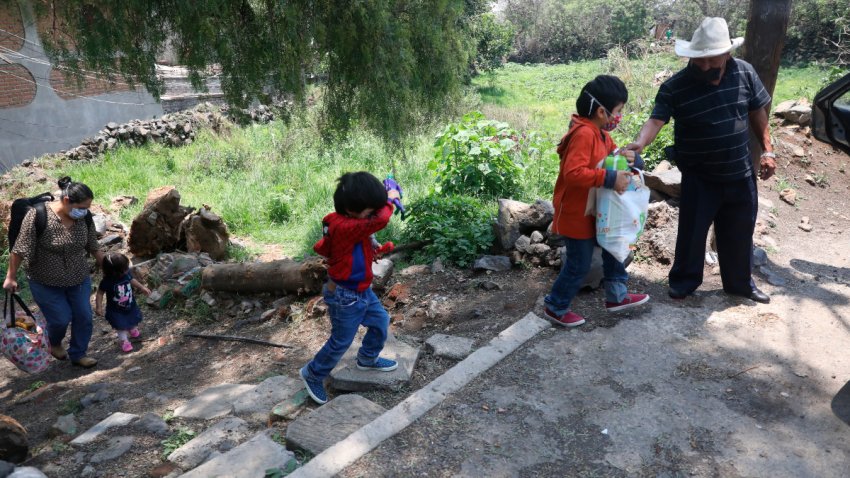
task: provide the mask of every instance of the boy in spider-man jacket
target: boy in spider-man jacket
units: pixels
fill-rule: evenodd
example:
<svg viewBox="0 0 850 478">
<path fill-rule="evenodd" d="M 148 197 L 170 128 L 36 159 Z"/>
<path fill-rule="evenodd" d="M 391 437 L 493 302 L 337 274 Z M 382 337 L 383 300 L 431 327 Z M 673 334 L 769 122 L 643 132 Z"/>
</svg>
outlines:
<svg viewBox="0 0 850 478">
<path fill-rule="evenodd" d="M 323 236 L 314 246 L 314 251 L 327 258 L 329 279 L 323 288 L 323 298 L 328 307 L 332 328 L 330 337 L 312 361 L 299 370 L 311 399 L 322 405 L 329 400 L 322 382 L 337 364 L 352 343 L 359 326 L 365 326 L 367 330 L 357 355 L 356 366 L 362 370 L 391 371 L 397 368 L 397 362 L 379 356 L 386 340 L 390 318 L 379 299 L 371 289 L 373 259 L 375 250 L 371 235 L 387 226 L 393 211 L 393 202 L 400 199 L 400 189 L 394 181 L 382 182 L 368 172 L 347 173 L 340 177 L 333 197 L 335 211 L 323 217 Z"/>
</svg>

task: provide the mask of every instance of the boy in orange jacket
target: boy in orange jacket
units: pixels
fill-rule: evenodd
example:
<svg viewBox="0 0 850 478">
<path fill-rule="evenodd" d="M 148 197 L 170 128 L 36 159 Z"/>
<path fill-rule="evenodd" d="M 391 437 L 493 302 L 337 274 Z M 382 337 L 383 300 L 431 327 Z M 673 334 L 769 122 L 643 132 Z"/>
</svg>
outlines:
<svg viewBox="0 0 850 478">
<path fill-rule="evenodd" d="M 595 217 L 585 215 L 585 209 L 591 188 L 604 187 L 623 193 L 629 185 L 631 172 L 596 168 L 602 160 L 617 149 L 609 134 L 617 125 L 622 117 L 621 111 L 628 98 L 628 92 L 622 81 L 614 76 L 600 75 L 585 85 L 576 101 L 577 113 L 572 116 L 569 130 L 559 143 L 557 151 L 561 159 L 559 175 L 556 182 L 553 201 L 555 212 L 551 232 L 564 236 L 566 245 L 566 260 L 545 301 L 544 316 L 558 326 L 572 327 L 584 324 L 586 319 L 571 311 L 570 306 L 590 268 L 596 241 Z M 650 299 L 647 294 L 628 294 L 626 286 L 628 275 L 623 264 L 603 249 L 602 256 L 606 302 L 605 307 L 609 312 L 622 311 L 645 303 Z M 621 151 L 632 167 L 643 169 L 643 161 L 632 151 Z"/>
</svg>

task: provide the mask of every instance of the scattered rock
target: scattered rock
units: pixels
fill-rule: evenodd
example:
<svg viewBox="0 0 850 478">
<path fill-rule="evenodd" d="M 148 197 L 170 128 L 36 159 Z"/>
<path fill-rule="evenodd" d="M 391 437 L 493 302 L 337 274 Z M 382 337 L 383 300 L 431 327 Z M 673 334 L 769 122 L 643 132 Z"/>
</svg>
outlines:
<svg viewBox="0 0 850 478">
<path fill-rule="evenodd" d="M 109 390 L 102 388 L 93 393 L 89 393 L 80 399 L 80 403 L 84 408 L 88 408 L 97 403 L 101 403 L 107 401 L 110 396 Z"/>
<path fill-rule="evenodd" d="M 681 186 L 682 176 L 678 168 L 674 168 L 660 173 L 645 173 L 645 183 L 650 189 L 655 190 L 671 197 L 677 198 L 681 196 Z"/>
<path fill-rule="evenodd" d="M 219 215 L 214 214 L 206 204 L 196 212 L 190 215 L 185 219 L 180 227 L 185 234 L 186 250 L 191 253 L 207 252 L 213 260 L 220 260 L 226 258 L 229 241 L 229 233 L 226 225 Z"/>
<path fill-rule="evenodd" d="M 530 240 L 532 244 L 536 244 L 541 243 L 545 240 L 544 236 L 540 231 L 536 230 L 531 233 Z"/>
<path fill-rule="evenodd" d="M 445 335 L 443 334 L 435 334 L 427 339 L 426 344 L 433 350 L 434 354 L 438 356 L 456 360 L 462 360 L 472 352 L 472 348 L 474 344 L 474 340 L 469 338 Z"/>
<path fill-rule="evenodd" d="M 103 236 L 106 232 L 109 225 L 108 219 L 105 215 L 101 214 L 93 214 L 92 219 L 98 236 Z"/>
<path fill-rule="evenodd" d="M 108 448 L 102 451 L 95 453 L 90 460 L 91 462 L 96 464 L 115 459 L 120 457 L 130 450 L 135 440 L 132 436 L 121 436 L 110 439 Z"/>
<path fill-rule="evenodd" d="M 384 290 L 392 276 L 394 265 L 393 261 L 383 258 L 372 263 L 373 281 L 372 286 L 378 290 Z"/>
<path fill-rule="evenodd" d="M 139 429 L 151 435 L 164 436 L 169 433 L 169 426 L 161 417 L 153 413 L 150 412 L 146 413 L 134 424 L 135 428 Z"/>
<path fill-rule="evenodd" d="M 6 461 L 0 460 L 0 477 L 5 478 L 14 471 L 15 465 Z"/>
<path fill-rule="evenodd" d="M 111 234 L 107 235 L 98 241 L 98 244 L 102 247 L 106 247 L 117 244 L 121 243 L 123 241 L 123 237 L 118 234 Z"/>
<path fill-rule="evenodd" d="M 145 395 L 145 398 L 154 402 L 162 404 L 167 403 L 170 399 L 168 396 L 154 392 L 150 392 Z"/>
<path fill-rule="evenodd" d="M 527 248 L 531 245 L 531 238 L 525 235 L 521 235 L 514 243 L 514 249 L 521 252 L 527 252 Z"/>
<path fill-rule="evenodd" d="M 812 186 L 816 186 L 817 184 L 814 178 L 810 175 L 806 175 L 804 179 L 805 181 L 806 182 Z"/>
<path fill-rule="evenodd" d="M 805 149 L 801 146 L 794 144 L 787 144 L 788 148 L 790 149 L 793 156 L 798 157 L 805 157 L 806 153 Z"/>
<path fill-rule="evenodd" d="M 802 230 L 806 232 L 810 232 L 813 230 L 813 226 L 810 222 L 810 218 L 807 216 L 802 216 L 801 221 L 798 225 L 798 227 Z"/>
<path fill-rule="evenodd" d="M 49 432 L 50 436 L 73 435 L 77 433 L 78 426 L 73 413 L 66 415 L 60 416 L 52 426 Z"/>
<path fill-rule="evenodd" d="M 705 254 L 705 263 L 710 266 L 712 266 L 716 264 L 718 260 L 717 255 L 717 253 L 713 251 L 707 251 Z"/>
<path fill-rule="evenodd" d="M 759 206 L 769 210 L 775 207 L 773 201 L 769 200 L 769 199 L 758 196 L 758 204 Z"/>
<path fill-rule="evenodd" d="M 138 417 L 137 415 L 118 412 L 111 414 L 111 415 L 94 426 L 70 442 L 73 445 L 82 445 L 90 443 L 108 429 L 127 425 Z"/>
<path fill-rule="evenodd" d="M 196 467 L 209 459 L 212 452 L 225 452 L 233 448 L 248 436 L 250 429 L 249 425 L 242 419 L 235 417 L 226 417 L 170 454 L 167 459 L 181 468 L 187 470 Z"/>
<path fill-rule="evenodd" d="M 532 231 L 545 229 L 551 222 L 554 215 L 554 207 L 550 201 L 538 200 L 532 205 L 507 199 L 499 199 L 498 204 L 497 236 L 501 247 L 505 250 L 510 250 L 521 235 Z"/>
<path fill-rule="evenodd" d="M 492 281 L 482 281 L 478 284 L 481 289 L 488 291 L 499 290 L 502 288 L 498 284 Z"/>
<path fill-rule="evenodd" d="M 38 469 L 34 467 L 26 466 L 28 467 L 22 467 L 16 468 L 14 472 L 7 477 L 9 478 L 49 478 Z"/>
<path fill-rule="evenodd" d="M 381 415 L 386 411 L 383 407 L 355 394 L 345 394 L 337 397 L 308 414 L 297 419 L 288 426 L 286 432 L 286 438 L 287 446 L 307 451 L 315 455 L 323 451 Z"/>
<path fill-rule="evenodd" d="M 511 269 L 511 262 L 509 257 L 505 256 L 496 256 L 486 255 L 477 259 L 472 268 L 477 271 L 488 270 L 499 272 L 507 271 Z"/>
<path fill-rule="evenodd" d="M 81 472 L 81 478 L 86 478 L 95 477 L 97 473 L 95 469 L 90 465 L 86 465 Z"/>
<path fill-rule="evenodd" d="M 438 256 L 431 265 L 430 270 L 431 273 L 434 274 L 440 273 L 445 271 L 445 268 L 441 260 Z"/>
<path fill-rule="evenodd" d="M 780 193 L 780 198 L 787 203 L 791 205 L 795 205 L 797 196 L 795 190 L 791 188 L 785 188 Z"/>
</svg>

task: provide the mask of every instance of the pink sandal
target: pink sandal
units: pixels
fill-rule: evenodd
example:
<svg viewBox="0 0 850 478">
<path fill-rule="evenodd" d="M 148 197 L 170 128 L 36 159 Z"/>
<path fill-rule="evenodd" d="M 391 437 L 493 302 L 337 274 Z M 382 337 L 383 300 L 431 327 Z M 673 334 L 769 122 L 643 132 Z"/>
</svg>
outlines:
<svg viewBox="0 0 850 478">
<path fill-rule="evenodd" d="M 138 338 L 140 335 L 140 330 L 139 332 L 138 328 L 134 328 L 130 330 L 129 331 L 129 336 L 132 338 Z"/>
<path fill-rule="evenodd" d="M 121 344 L 121 348 L 123 352 L 128 353 L 133 351 L 133 347 L 131 343 L 128 341 L 123 341 Z"/>
</svg>

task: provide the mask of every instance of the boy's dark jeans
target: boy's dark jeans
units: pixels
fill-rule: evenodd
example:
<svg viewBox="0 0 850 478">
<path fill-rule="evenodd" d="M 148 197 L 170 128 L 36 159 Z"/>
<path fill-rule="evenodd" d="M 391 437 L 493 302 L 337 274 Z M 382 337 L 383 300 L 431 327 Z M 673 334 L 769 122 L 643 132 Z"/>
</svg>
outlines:
<svg viewBox="0 0 850 478">
<path fill-rule="evenodd" d="M 544 303 L 549 310 L 558 315 L 562 315 L 569 311 L 572 300 L 579 291 L 584 280 L 591 267 L 594 250 L 597 244 L 595 239 L 579 239 L 565 238 L 566 252 L 566 260 L 563 264 L 560 272 L 552 287 L 550 294 L 545 297 Z M 626 283 L 629 277 L 624 265 L 603 249 L 602 253 L 605 295 L 608 303 L 619 303 L 623 301 L 627 293 Z"/>
<path fill-rule="evenodd" d="M 309 378 L 320 381 L 327 377 L 351 345 L 358 329 L 362 325 L 368 329 L 363 339 L 361 347 L 358 352 L 358 360 L 365 365 L 373 364 L 382 350 L 387 337 L 390 318 L 379 299 L 370 288 L 362 292 L 353 291 L 336 285 L 334 290 L 330 290 L 327 282 L 323 289 L 323 297 L 328 307 L 332 328 L 330 337 L 306 368 Z"/>
</svg>

